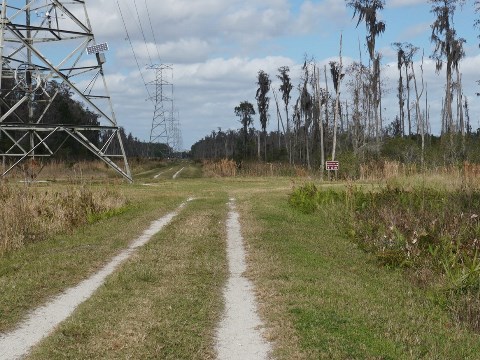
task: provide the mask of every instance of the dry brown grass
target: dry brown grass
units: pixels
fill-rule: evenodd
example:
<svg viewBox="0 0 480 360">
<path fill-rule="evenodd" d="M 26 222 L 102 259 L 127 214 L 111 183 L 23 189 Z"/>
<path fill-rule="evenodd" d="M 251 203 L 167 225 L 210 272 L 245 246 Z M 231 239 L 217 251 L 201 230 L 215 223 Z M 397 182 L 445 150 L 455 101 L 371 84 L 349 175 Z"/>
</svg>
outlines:
<svg viewBox="0 0 480 360">
<path fill-rule="evenodd" d="M 47 237 L 69 230 L 93 220 L 100 215 L 122 208 L 126 205 L 126 198 L 116 191 L 105 188 L 90 188 L 86 186 L 50 187 L 35 187 L 22 184 L 0 183 L 0 221 L 2 228 L 0 235 L 0 255 L 11 250 L 18 249 L 29 243 L 43 240 Z"/>
<path fill-rule="evenodd" d="M 437 186 L 451 188 L 458 188 L 466 186 L 476 188 L 480 187 L 480 164 L 475 164 L 466 162 L 461 166 L 456 165 L 431 167 L 423 170 L 415 164 L 404 164 L 394 161 L 381 161 L 360 165 L 360 175 L 359 180 L 364 181 L 398 181 L 402 183 L 413 184 L 417 184 L 421 182 L 427 183 L 431 186 L 435 187 Z"/>
<path fill-rule="evenodd" d="M 219 161 L 212 161 L 206 160 L 202 162 L 204 176 L 209 177 L 235 177 L 237 173 L 237 165 L 235 161 L 227 159 L 223 159 Z"/>
<path fill-rule="evenodd" d="M 218 161 L 213 161 L 207 160 L 202 163 L 204 176 L 209 177 L 235 177 L 239 176 L 248 177 L 277 177 L 281 176 L 296 177 L 306 177 L 312 174 L 303 166 L 280 163 L 248 162 L 237 162 L 227 159 L 223 159 Z"/>
<path fill-rule="evenodd" d="M 413 175 L 418 173 L 417 166 L 414 164 L 403 164 L 399 162 L 393 161 L 383 161 L 379 162 L 373 162 L 365 164 L 360 164 L 360 180 L 366 181 L 389 179 L 400 176 L 408 176 Z"/>
<path fill-rule="evenodd" d="M 40 180 L 45 180 L 54 181 L 61 180 L 80 181 L 104 179 L 116 176 L 114 171 L 101 161 L 91 161 L 69 162 L 52 160 L 46 161 L 31 159 L 21 164 L 12 170 L 7 176 L 8 179 L 31 181 Z"/>
</svg>

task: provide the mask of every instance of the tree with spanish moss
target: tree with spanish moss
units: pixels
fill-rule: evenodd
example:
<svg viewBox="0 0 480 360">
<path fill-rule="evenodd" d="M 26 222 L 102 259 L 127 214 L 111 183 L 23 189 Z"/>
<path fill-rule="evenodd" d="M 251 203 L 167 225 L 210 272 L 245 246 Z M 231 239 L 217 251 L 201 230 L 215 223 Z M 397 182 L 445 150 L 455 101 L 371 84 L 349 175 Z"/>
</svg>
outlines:
<svg viewBox="0 0 480 360">
<path fill-rule="evenodd" d="M 366 39 L 368 51 L 372 65 L 372 75 L 371 90 L 373 95 L 373 99 L 375 122 L 375 136 L 378 144 L 379 143 L 381 130 L 382 126 L 379 114 L 379 109 L 381 101 L 380 96 L 380 54 L 375 51 L 376 38 L 385 31 L 386 25 L 383 21 L 378 20 L 378 12 L 384 8 L 385 2 L 384 0 L 346 0 L 346 5 L 354 10 L 353 19 L 358 15 L 357 28 L 362 21 L 365 22 L 367 33 Z"/>
<path fill-rule="evenodd" d="M 475 0 L 474 5 L 475 7 L 475 11 L 477 14 L 480 13 L 480 0 Z M 478 29 L 480 29 L 480 18 L 477 18 L 474 23 L 474 26 Z M 480 84 L 480 80 L 477 80 L 477 83 Z M 480 93 L 475 94 L 478 96 L 480 96 Z M 477 38 L 480 39 L 480 35 L 478 35 Z M 480 43 L 479 46 L 480 48 Z"/>
<path fill-rule="evenodd" d="M 285 106 L 286 122 L 287 129 L 286 130 L 286 136 L 287 148 L 289 155 L 289 160 L 292 164 L 292 153 L 291 132 L 291 128 L 288 109 L 289 107 L 289 102 L 291 98 L 290 94 L 293 88 L 289 74 L 290 70 L 288 66 L 283 66 L 278 69 L 279 75 L 276 76 L 281 82 L 279 89 L 282 94 L 282 98 Z"/>
<path fill-rule="evenodd" d="M 413 69 L 413 58 L 419 49 L 419 48 L 410 43 L 401 43 L 398 42 L 391 44 L 397 52 L 397 67 L 399 71 L 398 96 L 399 102 L 399 119 L 401 126 L 401 135 L 404 136 L 406 132 L 405 129 L 405 111 L 404 106 L 406 102 L 408 125 L 408 135 L 412 135 L 412 126 L 410 106 L 410 84 L 412 77 L 411 73 L 409 73 L 409 68 Z M 403 73 L 405 76 L 405 86 L 404 84 Z M 406 94 L 403 92 L 406 87 Z"/>
<path fill-rule="evenodd" d="M 240 117 L 240 122 L 243 127 L 243 131 L 244 141 L 243 143 L 244 147 L 243 151 L 244 153 L 244 157 L 246 157 L 247 153 L 248 127 L 254 122 L 252 117 L 255 113 L 254 107 L 250 102 L 246 101 L 242 101 L 238 106 L 234 108 L 235 115 Z"/>
<path fill-rule="evenodd" d="M 311 168 L 310 155 L 310 151 L 311 151 L 309 142 L 310 132 L 310 128 L 312 124 L 314 104 L 312 95 L 309 90 L 309 85 L 311 78 L 310 68 L 312 64 L 311 61 L 306 60 L 302 69 L 303 71 L 302 78 L 303 84 L 299 86 L 299 97 L 296 106 L 295 117 L 298 125 L 296 126 L 298 139 L 301 139 L 300 131 L 303 127 L 303 138 L 305 146 L 305 158 L 306 164 L 309 169 Z M 303 147 L 299 146 L 300 153 L 300 157 L 302 160 Z"/>
<path fill-rule="evenodd" d="M 271 81 L 268 74 L 261 70 L 258 73 L 257 83 L 258 87 L 256 94 L 257 106 L 261 125 L 264 136 L 264 150 L 265 162 L 267 159 L 267 145 L 266 147 L 267 138 L 266 129 L 268 121 L 269 113 L 268 115 L 269 105 L 269 101 L 270 99 L 267 95 L 270 89 Z"/>
<path fill-rule="evenodd" d="M 442 133 L 453 133 L 454 129 L 452 109 L 452 71 L 456 65 L 458 67 L 458 62 L 462 56 L 464 39 L 457 37 L 456 31 L 453 26 L 453 19 L 457 6 L 463 4 L 465 0 L 428 0 L 432 5 L 431 12 L 436 16 L 435 20 L 431 26 L 432 31 L 430 39 L 435 47 L 431 56 L 436 62 L 436 70 L 438 74 L 441 71 L 445 63 L 446 66 L 446 82 L 444 104 L 444 112 L 442 120 Z"/>
</svg>

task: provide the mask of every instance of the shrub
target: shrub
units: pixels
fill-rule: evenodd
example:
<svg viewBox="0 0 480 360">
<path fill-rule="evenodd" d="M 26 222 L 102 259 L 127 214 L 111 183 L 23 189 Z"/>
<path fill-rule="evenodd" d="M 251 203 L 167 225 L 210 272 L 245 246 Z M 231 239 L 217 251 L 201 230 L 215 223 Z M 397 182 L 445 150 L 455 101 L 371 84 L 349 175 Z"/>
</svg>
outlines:
<svg viewBox="0 0 480 360">
<path fill-rule="evenodd" d="M 312 213 L 319 208 L 325 206 L 345 201 L 345 191 L 336 191 L 330 188 L 317 188 L 314 183 L 309 182 L 297 188 L 295 188 L 289 198 L 290 205 L 304 213 Z"/>
<path fill-rule="evenodd" d="M 343 209 L 343 225 L 354 241 L 361 249 L 375 255 L 379 263 L 383 266 L 402 268 L 416 284 L 434 289 L 439 303 L 444 304 L 452 312 L 454 319 L 466 323 L 474 330 L 480 331 L 480 234 L 480 191 L 465 189 L 450 191 L 416 187 L 407 189 L 396 186 L 388 186 L 380 190 L 367 192 L 355 187 L 348 187 L 345 191 L 317 188 L 312 182 L 294 189 L 289 198 L 290 205 L 304 213 L 312 213 L 321 207 L 332 209 L 339 204 Z"/>
<path fill-rule="evenodd" d="M 290 205 L 304 213 L 311 213 L 315 211 L 318 205 L 317 200 L 317 190 L 316 186 L 312 183 L 306 183 L 306 184 L 295 189 L 289 198 L 289 203 Z"/>
<path fill-rule="evenodd" d="M 415 278 L 423 273 L 435 274 L 427 280 L 433 283 L 422 285 L 433 285 L 442 287 L 439 296 L 447 296 L 449 310 L 452 310 L 455 318 L 466 322 L 476 330 L 480 330 L 476 315 L 480 313 L 480 218 L 478 212 L 480 208 L 480 192 L 475 190 L 458 190 L 450 192 L 423 188 L 403 189 L 396 187 L 388 187 L 380 191 L 354 195 L 351 233 L 356 243 L 363 249 L 375 254 L 381 265 L 406 268 L 418 284 L 426 280 Z"/>
</svg>

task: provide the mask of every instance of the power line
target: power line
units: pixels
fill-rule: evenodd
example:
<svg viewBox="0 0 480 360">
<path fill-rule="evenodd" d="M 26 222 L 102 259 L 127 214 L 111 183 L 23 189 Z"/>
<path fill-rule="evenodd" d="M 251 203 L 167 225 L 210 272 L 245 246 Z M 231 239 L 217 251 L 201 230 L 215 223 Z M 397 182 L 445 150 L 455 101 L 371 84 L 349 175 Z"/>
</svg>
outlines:
<svg viewBox="0 0 480 360">
<path fill-rule="evenodd" d="M 158 57 L 159 64 L 160 62 L 161 64 L 161 58 L 159 50 L 158 45 L 155 34 L 151 19 L 150 12 L 147 4 L 147 0 L 145 0 L 145 5 L 147 12 L 148 17 L 151 30 L 152 34 Z"/>
<path fill-rule="evenodd" d="M 149 98 L 150 100 L 152 97 L 148 88 L 147 83 L 144 77 L 140 66 L 138 60 L 133 44 L 131 40 L 125 20 L 118 0 L 117 0 L 117 4 L 121 17 L 127 37 L 127 38 L 129 42 L 135 59 L 136 64 L 145 87 Z"/>
<path fill-rule="evenodd" d="M 155 106 L 150 137 L 150 142 L 160 142 L 161 138 L 170 147 L 178 151 L 181 147 L 181 137 L 179 120 L 175 118 L 173 100 L 173 70 L 171 66 L 167 65 L 161 65 L 161 60 L 160 53 L 148 5 L 146 0 L 144 0 L 149 24 L 159 63 L 158 65 L 153 64 L 152 59 L 143 25 L 140 17 L 139 8 L 136 0 L 133 1 L 137 17 L 134 21 L 142 35 L 143 39 L 151 65 L 146 68 L 155 70 L 155 80 L 148 83 L 144 79 L 136 53 L 133 44 L 129 35 L 127 26 L 118 0 L 117 2 L 123 23 L 136 63 L 147 91 L 149 98 Z M 167 70 L 171 71 L 172 81 L 169 82 L 165 80 L 163 72 Z M 171 87 L 171 97 L 165 94 L 165 87 Z M 149 89 L 153 85 L 155 89 L 153 97 Z M 133 13 L 127 1 L 126 5 L 128 10 Z"/>
<path fill-rule="evenodd" d="M 152 60 L 148 46 L 148 42 L 147 42 L 145 34 L 143 28 L 138 9 L 136 0 L 133 1 L 137 16 L 143 38 L 147 52 L 150 62 L 150 64 L 152 64 Z"/>
</svg>

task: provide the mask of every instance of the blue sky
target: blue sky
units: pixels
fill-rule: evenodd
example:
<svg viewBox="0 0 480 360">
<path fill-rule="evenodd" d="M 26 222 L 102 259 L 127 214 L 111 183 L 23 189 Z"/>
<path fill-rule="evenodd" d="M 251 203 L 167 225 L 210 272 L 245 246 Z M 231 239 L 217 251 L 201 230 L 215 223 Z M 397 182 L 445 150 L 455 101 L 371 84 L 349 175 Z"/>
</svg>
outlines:
<svg viewBox="0 0 480 360">
<path fill-rule="evenodd" d="M 365 46 L 365 27 L 362 22 L 357 29 L 351 8 L 347 9 L 343 0 L 230 0 L 136 0 L 147 40 L 146 44 L 140 31 L 133 0 L 118 0 L 127 19 L 129 35 L 134 44 L 143 75 L 148 81 L 154 74 L 144 68 L 150 63 L 147 46 L 153 57 L 152 62 L 172 64 L 174 69 L 175 101 L 182 126 L 184 148 L 188 149 L 193 143 L 217 128 L 227 129 L 240 127 L 232 109 L 245 99 L 255 104 L 256 74 L 261 69 L 269 73 L 272 80 L 276 78 L 277 68 L 285 65 L 290 67 L 294 81 L 298 81 L 305 53 L 322 65 L 338 57 L 339 36 L 342 32 L 344 62 L 358 60 L 358 38 L 361 44 L 363 61 L 368 61 Z M 98 42 L 109 41 L 110 49 L 106 71 L 119 123 L 136 137 L 148 140 L 153 114 L 153 105 L 146 101 L 147 95 L 121 22 L 116 0 L 98 0 L 87 5 Z M 435 75 L 434 64 L 427 58 L 431 54 L 430 25 L 434 19 L 429 1 L 407 0 L 387 0 L 385 8 L 380 15 L 386 23 L 386 32 L 377 39 L 377 49 L 383 54 L 382 71 L 389 91 L 385 96 L 385 123 L 391 122 L 396 114 L 395 88 L 397 79 L 396 57 L 390 43 L 407 41 L 425 50 L 425 79 L 430 89 L 432 130 L 438 129 L 438 115 L 441 97 L 443 93 L 444 74 Z M 461 65 L 464 81 L 464 91 L 470 102 L 473 125 L 476 129 L 480 113 L 480 99 L 474 95 L 479 90 L 476 81 L 480 76 L 479 30 L 473 28 L 474 19 L 473 0 L 466 2 L 463 10 L 458 9 L 454 20 L 458 35 L 466 39 L 466 57 Z M 147 8 L 149 9 L 156 40 L 155 45 L 148 21 Z M 272 111 L 270 129 L 276 128 L 276 119 Z M 274 80 L 272 86 L 279 87 Z"/>
</svg>

